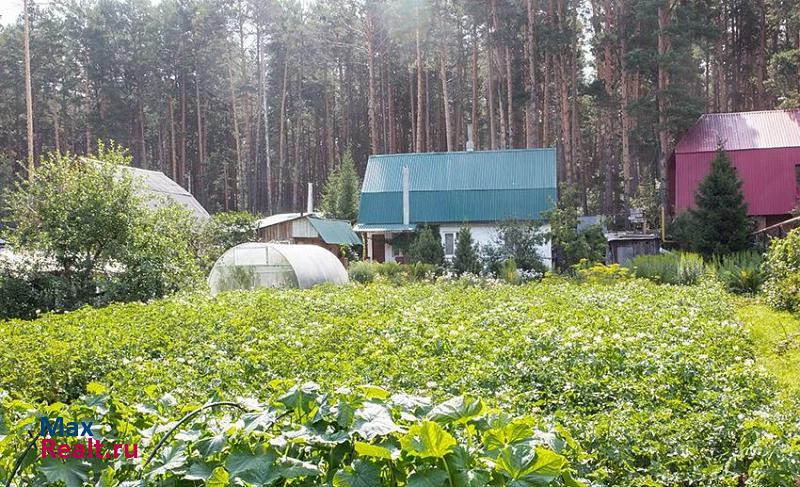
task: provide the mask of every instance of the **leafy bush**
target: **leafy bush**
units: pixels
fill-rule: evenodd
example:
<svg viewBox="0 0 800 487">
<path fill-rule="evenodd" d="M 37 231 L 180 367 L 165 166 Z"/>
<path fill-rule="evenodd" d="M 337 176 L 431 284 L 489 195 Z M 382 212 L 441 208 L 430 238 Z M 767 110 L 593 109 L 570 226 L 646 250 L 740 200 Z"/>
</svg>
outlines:
<svg viewBox="0 0 800 487">
<path fill-rule="evenodd" d="M 223 212 L 212 215 L 210 219 L 203 224 L 197 238 L 198 253 L 203 269 L 207 273 L 219 257 L 230 248 L 242 243 L 255 241 L 257 237 L 256 227 L 259 220 L 256 216 L 247 212 L 236 211 L 232 212 Z"/>
<path fill-rule="evenodd" d="M 4 264 L 0 286 L 12 286 L 0 294 L 15 294 L 17 298 L 31 300 L 6 309 L 2 314 L 9 315 L 11 309 L 18 309 L 21 317 L 30 317 L 33 309 L 44 311 L 62 311 L 75 309 L 86 304 L 99 305 L 114 301 L 149 300 L 180 290 L 201 286 L 203 281 L 192 244 L 192 228 L 196 223 L 188 211 L 165 201 L 161 208 L 152 209 L 142 200 L 139 184 L 128 171 L 121 171 L 119 165 L 129 163 L 129 157 L 117 147 L 100 145 L 95 160 L 53 155 L 45 157 L 29 179 L 20 180 L 8 199 L 9 218 L 16 223 L 16 230 L 5 236 L 16 254 L 25 259 L 38 261 L 36 265 L 15 267 L 20 261 Z M 25 281 L 35 286 L 31 294 L 19 294 L 19 283 Z"/>
<path fill-rule="evenodd" d="M 629 261 L 628 266 L 636 277 L 645 278 L 659 283 L 668 284 L 690 285 L 698 282 L 705 272 L 705 265 L 702 257 L 696 254 L 680 252 L 670 252 L 654 255 L 643 255 L 637 256 Z"/>
<path fill-rule="evenodd" d="M 761 254 L 753 250 L 739 252 L 720 257 L 716 255 L 712 260 L 709 266 L 716 276 L 719 281 L 723 283 L 728 291 L 738 294 L 746 294 L 753 295 L 757 293 L 763 282 L 763 273 L 761 268 L 763 261 Z"/>
<path fill-rule="evenodd" d="M 339 165 L 330 173 L 323 189 L 321 204 L 321 211 L 327 218 L 340 219 L 355 222 L 358 214 L 361 185 L 352 155 L 351 149 L 347 149 L 342 157 Z"/>
<path fill-rule="evenodd" d="M 800 229 L 793 229 L 785 238 L 773 240 L 767 253 L 763 268 L 766 278 L 763 288 L 764 295 L 769 304 L 779 309 L 794 310 L 800 309 Z"/>
<path fill-rule="evenodd" d="M 509 277 L 509 271 L 506 267 L 511 260 L 514 264 L 514 271 L 518 269 L 528 274 L 530 270 L 539 275 L 543 274 L 547 268 L 537 248 L 545 242 L 546 236 L 540 225 L 534 222 L 502 222 L 497 229 L 497 235 L 493 243 L 480 248 L 481 258 L 484 263 L 484 273 L 508 281 Z"/>
<path fill-rule="evenodd" d="M 577 276 L 580 281 L 592 283 L 608 284 L 631 278 L 632 274 L 630 270 L 615 263 L 610 265 L 599 263 L 590 264 L 589 261 L 584 259 L 575 266 L 575 271 Z"/>
<path fill-rule="evenodd" d="M 580 212 L 579 196 L 576 188 L 567 186 L 562 188 L 558 204 L 544 215 L 550 225 L 549 236 L 553 249 L 554 268 L 563 272 L 572 270 L 574 265 L 584 259 L 593 262 L 601 262 L 605 260 L 607 242 L 600 226 L 594 225 L 582 231 L 578 231 L 579 216 Z"/>
<path fill-rule="evenodd" d="M 205 404 L 216 405 L 183 423 L 166 423 L 183 413 L 171 396 L 150 396 L 133 408 L 93 384 L 94 393 L 69 407 L 38 405 L 7 401 L 3 405 L 13 434 L 0 445 L 0 471 L 10 472 L 13 460 L 30 440 L 27 432 L 38 425 L 39 416 L 81 419 L 91 418 L 102 431 L 104 446 L 113 443 L 140 444 L 153 460 L 144 467 L 144 461 L 122 458 L 89 463 L 77 458 L 39 460 L 37 448 L 29 452 L 24 467 L 15 480 L 39 486 L 67 479 L 67 485 L 110 485 L 109 477 L 115 482 L 143 480 L 149 485 L 190 485 L 197 481 L 210 485 L 332 485 L 336 486 L 423 485 L 503 485 L 580 486 L 584 484 L 575 480 L 566 456 L 575 444 L 566 431 L 551 431 L 539 420 L 528 417 L 513 418 L 487 408 L 481 399 L 462 395 L 436 404 L 426 397 L 390 393 L 376 386 L 366 386 L 324 394 L 316 383 L 307 383 L 282 390 L 283 382 L 273 383 L 262 401 L 257 398 L 221 404 L 215 397 Z M 154 445 L 163 439 L 166 443 L 157 451 Z M 178 427 L 173 435 L 168 426 Z"/>
<path fill-rule="evenodd" d="M 365 261 L 351 262 L 348 268 L 348 273 L 351 280 L 357 282 L 365 284 L 368 283 L 373 282 L 377 273 L 376 268 L 376 263 Z"/>
<path fill-rule="evenodd" d="M 441 266 L 444 262 L 444 251 L 438 231 L 434 231 L 432 227 L 426 226 L 417 232 L 415 239 L 411 244 L 408 251 L 407 260 L 409 264 L 420 263 Z"/>
<path fill-rule="evenodd" d="M 316 381 L 326 390 L 371 383 L 391 390 L 434 397 L 435 402 L 463 394 L 486 398 L 490 405 L 512 415 L 536 413 L 544 422 L 563 425 L 574 437 L 579 448 L 574 465 L 578 475 L 594 484 L 621 486 L 656 485 L 732 485 L 760 465 L 783 464 L 791 450 L 782 447 L 771 457 L 748 448 L 743 424 L 770 414 L 776 389 L 761 369 L 754 366 L 750 337 L 736 321 L 730 297 L 718 285 L 660 286 L 638 279 L 610 285 L 578 284 L 548 278 L 535 285 L 464 286 L 459 283 L 413 283 L 399 287 L 381 283 L 363 286 L 223 293 L 212 299 L 197 295 L 177 297 L 148 304 L 132 303 L 44 316 L 34 321 L 0 321 L 0 388 L 26 401 L 69 401 L 81 395 L 91 380 L 110 384 L 118 401 L 137 401 L 147 391 L 172 394 L 183 403 L 202 403 L 214 391 L 226 397 L 259 395 L 272 380 L 289 377 Z M 761 480 L 776 470 L 766 465 Z M 755 479 L 756 485 L 782 485 Z M 785 469 L 797 469 L 797 464 L 785 463 Z"/>
<path fill-rule="evenodd" d="M 370 283 L 377 279 L 388 281 L 396 285 L 404 284 L 417 281 L 430 280 L 436 275 L 437 267 L 429 264 L 420 263 L 410 264 L 399 264 L 395 262 L 378 263 L 374 262 L 361 261 L 352 263 L 348 268 L 348 272 L 351 280 L 361 283 Z"/>
</svg>

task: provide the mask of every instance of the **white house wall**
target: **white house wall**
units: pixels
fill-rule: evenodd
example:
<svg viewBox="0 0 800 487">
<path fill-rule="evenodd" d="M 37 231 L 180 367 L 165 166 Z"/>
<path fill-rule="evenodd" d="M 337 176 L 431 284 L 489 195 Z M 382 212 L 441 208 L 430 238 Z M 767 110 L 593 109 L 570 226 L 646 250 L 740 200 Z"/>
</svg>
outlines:
<svg viewBox="0 0 800 487">
<path fill-rule="evenodd" d="M 470 227 L 473 242 L 479 244 L 481 247 L 489 245 L 496 245 L 497 231 L 497 226 L 493 224 L 472 224 Z M 542 245 L 537 246 L 537 251 L 548 268 L 552 268 L 552 254 L 550 241 L 546 240 Z M 443 246 L 445 243 L 445 234 L 450 233 L 454 234 L 454 243 L 461 225 L 440 225 L 440 236 Z M 549 225 L 544 225 L 540 228 L 542 232 L 549 232 L 550 228 Z"/>
</svg>

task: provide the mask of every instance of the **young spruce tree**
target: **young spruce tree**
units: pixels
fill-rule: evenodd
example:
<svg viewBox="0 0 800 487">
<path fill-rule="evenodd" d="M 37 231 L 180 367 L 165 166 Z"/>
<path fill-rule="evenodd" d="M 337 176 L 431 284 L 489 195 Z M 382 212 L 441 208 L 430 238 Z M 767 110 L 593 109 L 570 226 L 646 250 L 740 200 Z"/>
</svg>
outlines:
<svg viewBox="0 0 800 487">
<path fill-rule="evenodd" d="M 742 183 L 721 144 L 714 158 L 711 162 L 711 171 L 700 184 L 695 196 L 696 209 L 692 211 L 694 230 L 690 247 L 705 256 L 722 255 L 746 249 L 748 245 L 748 237 L 751 227 L 747 214 L 747 208 L 741 187 Z"/>
<path fill-rule="evenodd" d="M 356 222 L 358 212 L 360 192 L 360 182 L 350 150 L 348 149 L 343 155 L 340 165 L 330 173 L 323 190 L 321 205 L 321 210 L 326 217 Z"/>
<path fill-rule="evenodd" d="M 453 266 L 454 270 L 457 275 L 461 275 L 467 273 L 476 275 L 480 273 L 481 266 L 475 246 L 472 240 L 470 227 L 464 226 L 458 231 Z"/>
</svg>

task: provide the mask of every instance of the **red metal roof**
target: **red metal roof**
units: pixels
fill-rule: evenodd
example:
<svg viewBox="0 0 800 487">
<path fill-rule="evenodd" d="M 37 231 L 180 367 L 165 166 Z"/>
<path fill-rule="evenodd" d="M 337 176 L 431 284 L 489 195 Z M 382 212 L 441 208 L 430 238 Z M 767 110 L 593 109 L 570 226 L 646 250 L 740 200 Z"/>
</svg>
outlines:
<svg viewBox="0 0 800 487">
<path fill-rule="evenodd" d="M 800 147 L 800 109 L 760 111 L 748 112 L 703 114 L 677 145 L 674 153 L 679 154 L 715 151 L 720 141 L 724 144 L 726 151 L 779 148 L 784 147 Z"/>
</svg>

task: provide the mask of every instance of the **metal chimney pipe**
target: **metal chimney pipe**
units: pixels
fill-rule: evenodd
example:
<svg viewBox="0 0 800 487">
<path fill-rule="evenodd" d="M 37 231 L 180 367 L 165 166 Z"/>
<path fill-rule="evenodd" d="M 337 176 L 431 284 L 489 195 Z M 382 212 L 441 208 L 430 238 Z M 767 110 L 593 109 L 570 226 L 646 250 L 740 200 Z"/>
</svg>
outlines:
<svg viewBox="0 0 800 487">
<path fill-rule="evenodd" d="M 410 173 L 408 165 L 404 165 L 403 170 L 402 177 L 403 175 L 402 186 L 403 224 L 405 226 L 410 225 Z"/>
<path fill-rule="evenodd" d="M 308 190 L 307 199 L 307 213 L 313 213 L 313 183 L 309 182 L 307 186 Z"/>
</svg>

